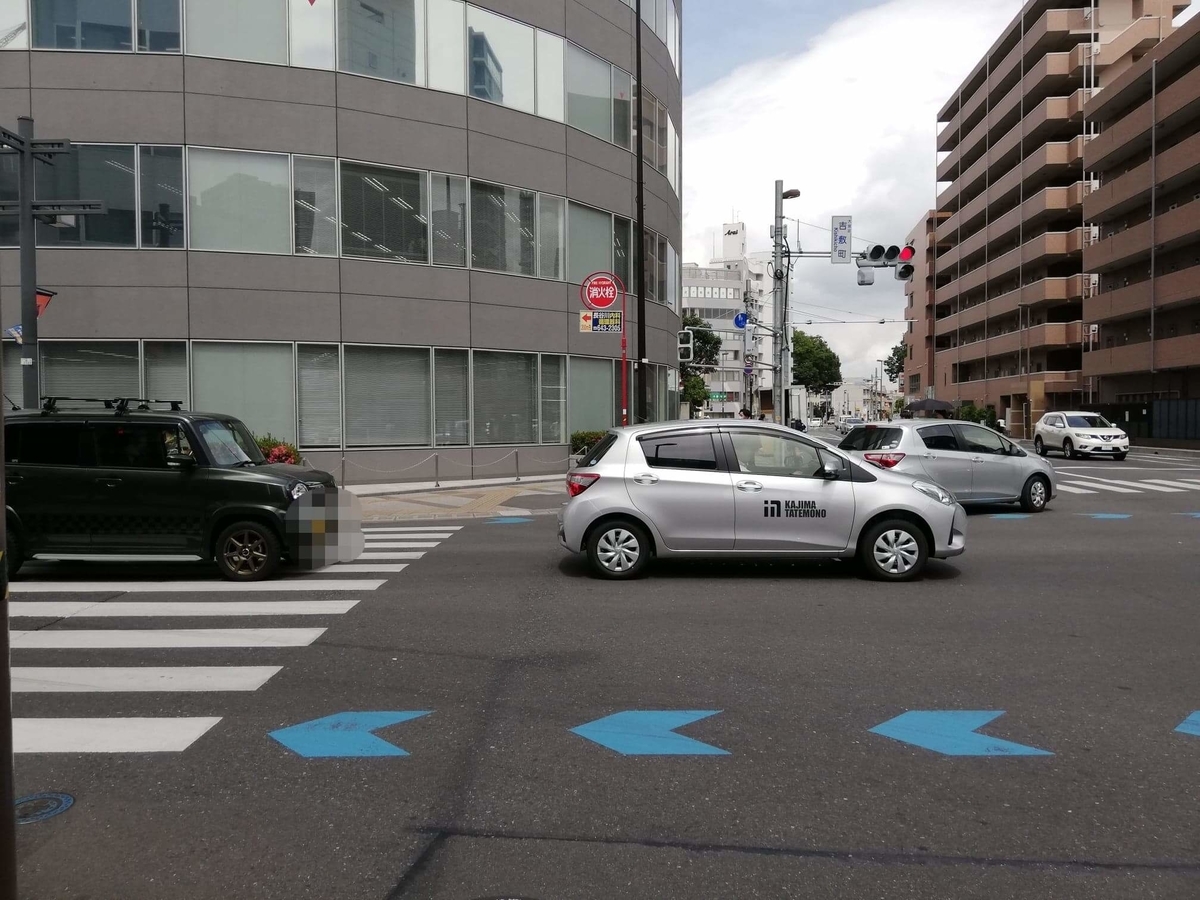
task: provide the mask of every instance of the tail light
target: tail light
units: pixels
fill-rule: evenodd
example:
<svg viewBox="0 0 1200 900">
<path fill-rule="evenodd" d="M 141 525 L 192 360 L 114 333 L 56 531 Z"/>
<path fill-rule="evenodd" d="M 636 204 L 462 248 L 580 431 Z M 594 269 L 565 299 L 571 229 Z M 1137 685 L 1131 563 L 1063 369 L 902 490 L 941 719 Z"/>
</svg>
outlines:
<svg viewBox="0 0 1200 900">
<path fill-rule="evenodd" d="M 592 473 L 569 473 L 566 480 L 566 485 L 569 496 L 573 498 L 579 495 L 599 479 L 600 475 Z"/>
<path fill-rule="evenodd" d="M 864 459 L 884 469 L 890 469 L 896 466 L 904 459 L 906 454 L 902 453 L 863 453 Z"/>
</svg>

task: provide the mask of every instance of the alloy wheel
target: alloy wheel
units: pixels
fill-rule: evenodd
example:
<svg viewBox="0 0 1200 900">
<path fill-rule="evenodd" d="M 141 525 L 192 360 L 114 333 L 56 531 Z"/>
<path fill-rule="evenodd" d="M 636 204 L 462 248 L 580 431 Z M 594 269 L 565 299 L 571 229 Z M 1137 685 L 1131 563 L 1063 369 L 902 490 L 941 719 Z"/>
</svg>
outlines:
<svg viewBox="0 0 1200 900">
<path fill-rule="evenodd" d="M 641 555 L 641 547 L 635 535 L 624 528 L 614 528 L 601 535 L 596 547 L 596 555 L 601 565 L 606 569 L 613 572 L 627 572 L 636 565 Z"/>
<path fill-rule="evenodd" d="M 883 571 L 892 575 L 903 575 L 915 566 L 919 557 L 919 549 L 916 539 L 908 532 L 896 529 L 885 531 L 876 539 L 873 548 L 874 559 Z"/>
<path fill-rule="evenodd" d="M 231 534 L 226 541 L 222 551 L 224 561 L 227 569 L 235 576 L 247 576 L 258 574 L 268 562 L 268 548 L 266 539 L 263 534 L 255 531 L 243 530 Z"/>
<path fill-rule="evenodd" d="M 1035 508 L 1040 509 L 1045 506 L 1047 499 L 1047 490 L 1044 482 L 1038 479 L 1030 486 L 1030 501 Z"/>
</svg>

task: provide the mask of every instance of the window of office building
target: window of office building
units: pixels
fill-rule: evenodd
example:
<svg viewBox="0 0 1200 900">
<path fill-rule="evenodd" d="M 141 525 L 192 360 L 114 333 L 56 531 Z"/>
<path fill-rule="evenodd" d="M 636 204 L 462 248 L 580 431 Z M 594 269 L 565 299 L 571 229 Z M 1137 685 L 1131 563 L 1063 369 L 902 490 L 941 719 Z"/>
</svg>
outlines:
<svg viewBox="0 0 1200 900">
<path fill-rule="evenodd" d="M 347 346 L 344 350 L 345 425 L 347 446 L 427 446 L 431 438 L 431 414 L 430 353 L 425 349 Z"/>
<path fill-rule="evenodd" d="M 610 64 L 572 44 L 568 44 L 566 56 L 567 100 L 567 123 L 606 141 L 611 141 L 613 136 L 612 68 Z"/>
<path fill-rule="evenodd" d="M 180 0 L 137 0 L 138 51 L 143 52 L 172 53 L 181 53 Z"/>
<path fill-rule="evenodd" d="M 185 0 L 186 50 L 190 54 L 286 65 L 288 61 L 287 0 Z"/>
<path fill-rule="evenodd" d="M 21 364 L 22 346 L 11 340 L 3 340 L 0 350 L 0 367 L 2 367 L 3 388 L 4 393 L 20 407 L 23 399 L 23 372 Z"/>
<path fill-rule="evenodd" d="M 140 393 L 139 357 L 137 342 L 97 341 L 39 341 L 41 393 L 45 396 L 73 398 L 137 398 Z M 65 408 L 88 406 L 71 400 L 59 401 L 59 406 Z"/>
<path fill-rule="evenodd" d="M 614 65 L 611 69 L 612 75 L 612 88 L 613 142 L 624 149 L 630 149 L 632 145 L 632 76 Z"/>
<path fill-rule="evenodd" d="M 474 443 L 479 444 L 518 444 L 537 443 L 539 430 L 538 359 L 537 354 L 483 351 L 474 351 L 473 359 L 474 377 Z"/>
<path fill-rule="evenodd" d="M 565 120 L 564 68 L 565 42 L 561 37 L 545 32 L 537 31 L 537 115 L 559 121 Z"/>
<path fill-rule="evenodd" d="M 666 36 L 665 41 L 673 64 L 678 68 L 679 15 L 676 9 L 675 0 L 667 0 L 666 7 Z"/>
<path fill-rule="evenodd" d="M 29 33 L 26 0 L 0 0 L 0 40 L 7 38 L 7 42 L 0 46 L 0 50 L 27 50 L 29 45 Z"/>
<path fill-rule="evenodd" d="M 664 295 L 660 300 L 672 310 L 679 306 L 679 282 L 680 276 L 678 255 L 672 244 L 664 240 L 666 251 L 666 290 Z M 732 291 L 727 289 L 727 296 L 732 297 Z"/>
<path fill-rule="evenodd" d="M 644 233 L 643 250 L 643 255 L 645 271 L 646 293 L 646 300 L 658 302 L 657 286 L 658 262 L 657 258 L 658 244 L 657 235 L 648 230 Z M 706 296 L 711 297 L 711 288 L 706 288 Z"/>
<path fill-rule="evenodd" d="M 338 59 L 340 70 L 411 84 L 424 84 L 425 48 L 424 0 L 338 0 Z"/>
<path fill-rule="evenodd" d="M 536 193 L 472 180 L 471 185 L 471 254 L 473 267 L 514 274 L 535 275 L 536 242 L 535 235 Z"/>
<path fill-rule="evenodd" d="M 466 179 L 460 176 L 435 174 L 431 176 L 431 193 L 430 197 L 432 258 L 433 264 L 465 267 L 467 263 L 467 237 L 466 233 L 467 211 L 467 198 Z"/>
<path fill-rule="evenodd" d="M 144 395 L 150 401 L 164 401 L 153 405 L 157 408 L 169 408 L 169 401 L 179 401 L 187 408 L 189 396 L 187 350 L 186 342 L 181 341 L 145 341 L 143 345 Z"/>
<path fill-rule="evenodd" d="M 289 164 L 287 155 L 197 148 L 188 148 L 189 236 L 191 249 L 290 254 L 293 246 Z"/>
<path fill-rule="evenodd" d="M 341 438 L 341 384 L 339 350 L 338 345 L 320 345 L 298 344 L 296 354 L 298 430 L 299 446 L 308 448 L 339 447 Z"/>
<path fill-rule="evenodd" d="M 655 7 L 654 32 L 659 38 L 665 42 L 667 34 L 667 6 L 671 0 L 656 0 Z"/>
<path fill-rule="evenodd" d="M 612 234 L 612 217 L 609 213 L 571 202 L 569 206 L 569 280 L 579 284 L 591 273 L 611 270 L 613 245 Z"/>
<path fill-rule="evenodd" d="M 337 181 L 335 160 L 329 158 L 296 156 L 293 160 L 293 211 L 294 247 L 296 254 L 334 256 L 338 253 Z"/>
<path fill-rule="evenodd" d="M 465 4 L 459 0 L 428 0 L 427 18 L 429 58 L 428 63 L 428 87 L 460 94 L 465 93 L 466 58 L 465 53 Z"/>
<path fill-rule="evenodd" d="M 651 30 L 653 30 L 655 19 L 655 0 L 643 0 L 641 12 L 642 20 Z"/>
<path fill-rule="evenodd" d="M 628 293 L 636 290 L 636 286 L 631 283 L 633 271 L 631 263 L 631 250 L 630 245 L 632 230 L 632 224 L 630 220 L 614 215 L 613 222 L 613 272 L 621 281 Z"/>
<path fill-rule="evenodd" d="M 34 48 L 100 51 L 133 51 L 132 5 L 129 0 L 31 0 Z"/>
<path fill-rule="evenodd" d="M 536 107 L 535 66 L 535 30 L 531 27 L 475 7 L 467 5 L 468 92 L 471 96 L 534 114 Z"/>
<path fill-rule="evenodd" d="M 572 356 L 570 360 L 570 431 L 602 430 L 612 427 L 614 423 L 614 400 L 619 382 L 614 380 L 614 366 L 612 360 Z"/>
<path fill-rule="evenodd" d="M 679 156 L 678 149 L 678 134 L 673 121 L 668 118 L 668 131 L 667 135 L 668 141 L 666 162 L 667 166 L 666 173 L 669 182 L 673 190 L 678 194 L 679 190 L 678 169 Z"/>
<path fill-rule="evenodd" d="M 659 172 L 666 175 L 668 171 L 668 161 L 670 120 L 666 106 L 659 102 L 657 106 L 657 136 L 656 140 L 657 158 L 655 165 Z"/>
<path fill-rule="evenodd" d="M 469 350 L 449 350 L 437 349 L 435 353 L 435 442 L 437 446 L 466 446 L 469 442 Z"/>
<path fill-rule="evenodd" d="M 426 214 L 426 176 L 420 172 L 341 162 L 341 179 L 342 255 L 420 263 L 428 262 L 428 232 Z"/>
<path fill-rule="evenodd" d="M 98 200 L 107 203 L 107 212 L 103 215 L 59 217 L 55 225 L 37 223 L 37 239 L 40 246 L 84 245 L 134 247 L 137 243 L 136 159 L 133 145 L 75 145 L 73 153 L 56 158 L 53 165 L 38 165 L 36 169 L 36 195 L 39 200 Z"/>
<path fill-rule="evenodd" d="M 15 154 L 0 154 L 0 201 L 18 202 L 19 176 L 19 160 Z M 18 245 L 19 237 L 19 227 L 17 218 L 10 216 L 0 216 L 0 247 L 12 247 Z"/>
<path fill-rule="evenodd" d="M 144 145 L 139 148 L 139 175 L 141 190 L 141 246 L 145 248 L 183 248 L 185 244 L 183 173 L 183 148 L 176 146 L 152 146 Z"/>
<path fill-rule="evenodd" d="M 542 193 L 539 197 L 538 232 L 540 261 L 539 274 L 544 278 L 559 280 L 566 280 L 566 201 L 562 198 Z"/>
<path fill-rule="evenodd" d="M 656 118 L 658 105 L 653 96 L 647 91 L 643 100 L 643 114 L 640 126 L 644 134 L 643 147 L 643 158 L 648 166 L 653 167 L 657 166 L 658 150 L 656 145 L 658 132 Z M 635 86 L 635 91 L 640 90 L 640 86 Z"/>
<path fill-rule="evenodd" d="M 550 444 L 567 443 L 566 429 L 566 357 L 554 355 L 541 355 L 541 442 Z"/>
<path fill-rule="evenodd" d="M 667 275 L 668 271 L 668 249 L 670 245 L 663 236 L 657 236 L 657 250 L 655 259 L 656 267 L 655 271 L 656 281 L 656 288 L 655 295 L 657 302 L 666 305 L 671 305 L 671 300 Z"/>
<path fill-rule="evenodd" d="M 311 0 L 289 0 L 289 45 L 291 66 L 331 70 L 335 68 L 335 16 L 334 3 L 329 0 L 318 2 Z"/>
<path fill-rule="evenodd" d="M 192 342 L 192 361 L 193 408 L 206 411 L 218 411 L 239 418 L 257 436 L 269 435 L 291 443 L 296 442 L 295 403 L 295 376 L 292 345 L 275 343 L 234 343 Z"/>
</svg>

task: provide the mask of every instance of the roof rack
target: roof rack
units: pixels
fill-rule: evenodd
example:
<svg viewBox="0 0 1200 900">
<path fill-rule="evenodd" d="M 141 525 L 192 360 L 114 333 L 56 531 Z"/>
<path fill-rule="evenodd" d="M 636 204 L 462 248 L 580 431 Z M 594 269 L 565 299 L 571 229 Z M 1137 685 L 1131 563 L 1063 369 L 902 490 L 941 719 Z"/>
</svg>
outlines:
<svg viewBox="0 0 1200 900">
<path fill-rule="evenodd" d="M 162 403 L 169 404 L 171 412 L 182 412 L 182 400 L 135 398 L 120 397 L 116 398 L 90 398 L 54 396 L 42 397 L 42 404 L 41 408 L 44 413 L 57 411 L 58 404 L 61 400 L 76 403 L 103 403 L 105 410 L 115 410 L 116 414 L 120 415 L 128 412 L 131 404 L 136 404 L 136 410 L 149 410 L 152 403 Z"/>
</svg>

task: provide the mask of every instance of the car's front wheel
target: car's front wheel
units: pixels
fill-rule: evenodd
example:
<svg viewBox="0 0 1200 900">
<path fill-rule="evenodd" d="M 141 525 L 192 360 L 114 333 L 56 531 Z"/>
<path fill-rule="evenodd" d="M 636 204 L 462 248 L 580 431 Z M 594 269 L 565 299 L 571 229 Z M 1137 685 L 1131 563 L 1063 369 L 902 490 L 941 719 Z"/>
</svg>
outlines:
<svg viewBox="0 0 1200 900">
<path fill-rule="evenodd" d="M 623 519 L 606 522 L 593 529 L 587 539 L 586 548 L 587 556 L 594 572 L 602 578 L 616 580 L 627 580 L 636 578 L 643 574 L 652 554 L 650 538 L 642 526 L 630 520 Z"/>
<path fill-rule="evenodd" d="M 260 522 L 242 521 L 227 526 L 219 535 L 215 544 L 217 566 L 223 578 L 234 581 L 258 581 L 268 579 L 275 575 L 282 562 L 280 543 L 272 529 Z"/>
<path fill-rule="evenodd" d="M 1049 500 L 1049 485 L 1045 478 L 1035 475 L 1028 480 L 1023 489 L 1021 499 L 1021 506 L 1026 512 L 1039 513 L 1044 510 Z"/>
<path fill-rule="evenodd" d="M 1073 443 L 1070 438 L 1065 438 L 1063 444 L 1063 452 L 1066 457 L 1074 460 L 1077 456 Z"/>
<path fill-rule="evenodd" d="M 1046 449 L 1042 437 L 1039 435 L 1035 437 L 1034 445 L 1035 451 L 1038 456 L 1046 456 Z"/>
<path fill-rule="evenodd" d="M 924 569 L 928 558 L 928 543 L 921 529 L 907 520 L 899 519 L 880 522 L 868 529 L 859 541 L 859 557 L 867 572 L 873 579 L 890 581 L 907 581 L 918 577 Z"/>
</svg>

